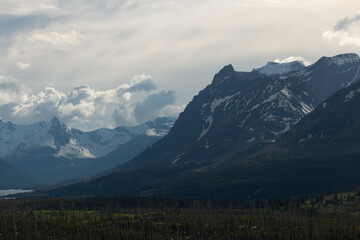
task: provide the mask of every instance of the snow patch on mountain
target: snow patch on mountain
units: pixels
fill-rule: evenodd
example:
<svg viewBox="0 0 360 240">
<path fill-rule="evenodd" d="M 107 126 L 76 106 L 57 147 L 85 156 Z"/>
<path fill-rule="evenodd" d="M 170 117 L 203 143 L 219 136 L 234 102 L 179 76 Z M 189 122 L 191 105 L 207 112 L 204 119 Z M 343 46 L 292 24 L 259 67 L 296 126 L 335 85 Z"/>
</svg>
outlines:
<svg viewBox="0 0 360 240">
<path fill-rule="evenodd" d="M 144 133 L 148 136 L 153 136 L 162 137 L 166 135 L 167 133 L 167 131 L 158 131 L 154 128 L 152 128 L 148 130 Z"/>
<path fill-rule="evenodd" d="M 329 63 L 338 65 L 339 66 L 346 64 L 352 63 L 356 63 L 360 62 L 360 59 L 358 55 L 356 54 L 348 53 L 350 54 L 343 54 L 335 56 L 331 58 L 329 58 Z"/>
<path fill-rule="evenodd" d="M 71 139 L 69 143 L 63 146 L 61 146 L 58 152 L 55 156 L 58 157 L 62 157 L 70 159 L 77 158 L 95 158 L 95 156 L 91 154 L 89 150 L 81 146 L 73 139 Z"/>
<path fill-rule="evenodd" d="M 203 129 L 200 135 L 196 141 L 197 142 L 203 137 L 205 136 L 211 127 L 213 122 L 213 118 L 214 117 L 210 116 L 205 120 L 205 127 L 206 125 L 205 129 L 203 126 Z"/>
<path fill-rule="evenodd" d="M 73 131 L 74 135 L 74 139 L 82 146 L 90 151 L 92 155 L 98 157 L 103 156 L 112 151 L 116 149 L 118 146 L 127 142 L 133 138 L 134 134 L 124 129 L 99 129 L 94 131 L 88 132 Z"/>
<path fill-rule="evenodd" d="M 50 137 L 48 133 L 46 128 L 48 124 L 44 122 L 28 125 L 16 125 L 10 122 L 8 122 L 0 127 L 0 158 L 11 152 L 19 145 L 25 141 L 28 147 L 30 147 L 37 143 L 41 146 L 45 146 L 47 144 L 53 148 L 55 143 L 50 141 Z"/>
<path fill-rule="evenodd" d="M 247 143 L 251 143 L 255 141 L 255 139 L 257 138 L 253 137 L 251 138 L 246 141 Z"/>
<path fill-rule="evenodd" d="M 261 103 L 263 104 L 266 103 L 273 101 L 277 98 L 278 94 L 279 93 L 276 93 L 270 96 L 265 100 Z"/>
<path fill-rule="evenodd" d="M 302 108 L 301 109 L 304 114 L 307 114 L 314 110 L 314 107 L 310 106 L 309 106 L 305 103 L 301 101 L 298 102 L 300 103 Z"/>
<path fill-rule="evenodd" d="M 172 160 L 171 166 L 175 166 L 178 162 L 186 153 L 187 152 L 183 152 L 183 153 L 177 155 L 173 161 Z"/>
<path fill-rule="evenodd" d="M 345 97 L 344 103 L 345 102 L 346 102 L 352 99 L 355 95 L 355 91 L 350 91 Z"/>
<path fill-rule="evenodd" d="M 345 95 L 344 103 L 345 102 L 346 102 L 352 99 L 357 94 L 355 93 L 360 93 L 360 88 L 358 88 L 358 89 L 350 91 L 347 95 Z"/>
<path fill-rule="evenodd" d="M 287 90 L 289 89 L 283 88 L 281 91 L 286 97 L 291 98 L 292 97 L 289 91 Z"/>
<path fill-rule="evenodd" d="M 353 81 L 348 82 L 345 87 L 347 87 L 354 83 L 355 82 L 359 80 L 360 74 L 360 66 L 359 66 L 355 75 L 353 79 L 351 80 Z"/>
<path fill-rule="evenodd" d="M 273 131 L 271 131 L 275 136 L 279 136 L 277 135 L 282 134 L 290 130 L 290 123 L 285 123 L 285 128 L 282 130 L 277 132 Z"/>
<path fill-rule="evenodd" d="M 236 96 L 242 93 L 238 92 L 238 93 L 228 96 L 227 96 L 223 98 L 215 99 L 211 104 L 211 108 L 210 106 L 211 112 L 212 113 L 214 113 L 215 109 L 223 103 L 226 102 L 225 109 L 231 99 Z"/>
</svg>

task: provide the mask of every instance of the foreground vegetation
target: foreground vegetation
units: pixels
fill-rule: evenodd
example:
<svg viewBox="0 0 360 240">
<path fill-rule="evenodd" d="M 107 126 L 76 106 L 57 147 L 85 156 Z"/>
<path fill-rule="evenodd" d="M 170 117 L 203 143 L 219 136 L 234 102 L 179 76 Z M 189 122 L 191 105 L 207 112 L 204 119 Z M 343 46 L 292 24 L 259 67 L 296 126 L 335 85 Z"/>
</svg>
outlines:
<svg viewBox="0 0 360 240">
<path fill-rule="evenodd" d="M 0 239 L 360 239 L 360 195 L 355 193 L 348 193 L 335 195 L 321 195 L 311 199 L 304 197 L 295 200 L 285 199 L 272 199 L 247 203 L 223 201 L 175 200 L 140 198 L 57 199 L 24 199 L 0 200 Z"/>
</svg>

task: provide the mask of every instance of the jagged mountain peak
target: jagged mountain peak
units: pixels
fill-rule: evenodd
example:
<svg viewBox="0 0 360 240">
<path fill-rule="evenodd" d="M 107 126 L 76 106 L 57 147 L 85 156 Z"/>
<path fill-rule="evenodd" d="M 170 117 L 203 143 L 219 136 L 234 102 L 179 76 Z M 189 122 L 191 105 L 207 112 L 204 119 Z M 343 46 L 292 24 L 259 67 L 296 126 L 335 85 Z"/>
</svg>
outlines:
<svg viewBox="0 0 360 240">
<path fill-rule="evenodd" d="M 56 128 L 60 129 L 60 128 L 64 130 L 65 131 L 71 131 L 71 128 L 66 124 L 62 122 L 55 116 L 50 120 L 49 125 L 52 128 Z"/>
<path fill-rule="evenodd" d="M 225 66 L 216 74 L 215 75 L 213 81 L 213 82 L 226 79 L 228 78 L 235 73 L 234 67 L 230 64 L 229 64 Z"/>
<path fill-rule="evenodd" d="M 9 131 L 11 132 L 15 130 L 15 124 L 10 121 L 9 121 L 4 124 Z"/>
<path fill-rule="evenodd" d="M 218 74 L 220 75 L 229 74 L 233 73 L 235 71 L 233 66 L 231 65 L 233 64 L 229 64 L 227 65 L 226 65 L 220 70 Z"/>
<path fill-rule="evenodd" d="M 67 145 L 66 144 L 70 143 L 71 137 L 71 129 L 65 124 L 59 121 L 57 117 L 54 116 L 51 121 L 49 131 L 48 129 L 48 133 L 52 135 L 54 139 L 54 144 L 58 150 L 61 146 Z"/>
<path fill-rule="evenodd" d="M 53 124 L 61 124 L 60 120 L 55 116 L 54 115 L 50 122 Z"/>
</svg>

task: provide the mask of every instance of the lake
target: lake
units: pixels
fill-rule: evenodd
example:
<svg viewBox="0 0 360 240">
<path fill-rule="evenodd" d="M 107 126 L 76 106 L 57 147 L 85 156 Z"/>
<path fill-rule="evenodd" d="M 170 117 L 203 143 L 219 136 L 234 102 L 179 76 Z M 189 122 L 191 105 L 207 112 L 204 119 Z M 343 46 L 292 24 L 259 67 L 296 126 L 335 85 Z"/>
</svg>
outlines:
<svg viewBox="0 0 360 240">
<path fill-rule="evenodd" d="M 1 197 L 13 194 L 24 193 L 31 192 L 34 190 L 30 190 L 16 189 L 10 189 L 6 190 L 0 190 L 0 197 Z"/>
</svg>

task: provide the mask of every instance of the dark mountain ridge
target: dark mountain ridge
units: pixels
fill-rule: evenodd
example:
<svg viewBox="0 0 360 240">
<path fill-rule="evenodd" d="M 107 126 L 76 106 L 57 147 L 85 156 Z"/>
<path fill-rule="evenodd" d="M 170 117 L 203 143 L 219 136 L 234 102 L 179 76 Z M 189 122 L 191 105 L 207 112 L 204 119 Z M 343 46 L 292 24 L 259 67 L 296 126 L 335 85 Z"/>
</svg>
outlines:
<svg viewBox="0 0 360 240">
<path fill-rule="evenodd" d="M 46 194 L 58 196 L 77 195 L 155 195 L 177 197 L 226 198 L 237 198 L 244 199 L 317 193 L 348 184 L 359 183 L 358 162 L 357 123 L 352 123 L 357 116 L 359 108 L 356 108 L 357 76 L 360 65 L 359 56 L 352 54 L 344 54 L 329 58 L 322 58 L 314 64 L 296 72 L 292 71 L 287 74 L 270 76 L 257 72 L 236 72 L 231 65 L 225 66 L 214 78 L 211 84 L 193 98 L 170 131 L 168 135 L 130 161 L 118 167 L 115 173 L 85 182 L 53 190 Z M 332 141 L 339 138 L 343 140 L 342 144 L 350 147 L 345 151 L 355 154 L 347 154 L 335 147 Z M 353 107 L 346 107 L 350 100 L 355 101 Z M 335 120 L 327 121 L 328 126 L 322 122 L 333 116 Z M 311 128 L 324 129 L 323 135 Z M 347 111 L 355 111 L 354 116 L 347 115 Z M 333 131 L 333 135 L 326 135 L 329 129 Z M 335 91 L 347 87 L 331 97 Z M 336 114 L 341 114 L 341 118 L 336 118 Z M 346 95 L 350 99 L 345 102 Z M 322 112 L 322 108 L 329 112 Z M 330 111 L 332 107 L 337 110 Z"/>
</svg>

